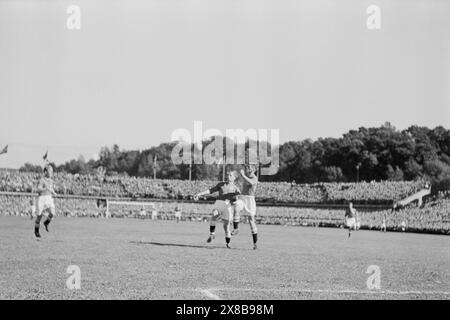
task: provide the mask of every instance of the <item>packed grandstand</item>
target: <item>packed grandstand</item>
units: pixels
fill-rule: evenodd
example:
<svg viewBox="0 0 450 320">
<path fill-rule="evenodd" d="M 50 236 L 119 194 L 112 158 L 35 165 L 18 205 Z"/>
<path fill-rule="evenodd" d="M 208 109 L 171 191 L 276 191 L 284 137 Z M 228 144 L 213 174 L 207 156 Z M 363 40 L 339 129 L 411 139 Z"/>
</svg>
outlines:
<svg viewBox="0 0 450 320">
<path fill-rule="evenodd" d="M 421 189 L 424 185 L 424 181 L 393 181 L 346 183 L 327 183 L 299 184 L 287 182 L 259 182 L 256 199 L 260 202 L 279 203 L 344 203 L 350 201 L 358 203 L 377 204 L 390 204 L 407 196 Z M 100 177 L 93 175 L 84 175 L 61 173 L 56 173 L 54 177 L 56 192 L 61 195 L 94 196 L 121 198 L 177 199 L 182 200 L 190 199 L 192 195 L 213 186 L 218 181 L 199 181 L 155 179 L 119 176 L 108 176 Z M 38 173 L 28 173 L 16 171 L 0 171 L 0 192 L 32 193 L 39 177 Z"/>
<path fill-rule="evenodd" d="M 379 182 L 301 184 L 282 182 L 261 182 L 258 187 L 257 199 L 260 204 L 267 204 L 258 208 L 258 222 L 262 224 L 271 224 L 309 226 L 342 227 L 343 221 L 343 209 L 330 207 L 308 208 L 301 204 L 344 204 L 349 201 L 361 204 L 391 204 L 423 188 L 425 181 L 383 181 Z M 164 180 L 119 176 L 75 175 L 57 172 L 54 177 L 58 197 L 56 203 L 58 214 L 70 217 L 93 217 L 102 216 L 95 200 L 99 197 L 114 199 L 130 198 L 154 201 L 150 209 L 158 211 L 158 219 L 166 220 L 173 219 L 173 213 L 176 206 L 182 203 L 183 219 L 194 221 L 207 221 L 211 210 L 209 202 L 197 203 L 182 202 L 190 199 L 197 192 L 211 187 L 216 182 L 208 181 Z M 392 211 L 385 207 L 374 210 L 360 210 L 361 229 L 378 229 L 385 222 L 388 230 L 402 230 L 418 232 L 450 233 L 450 200 L 445 192 L 431 197 L 420 207 L 413 205 L 404 210 Z M 40 174 L 13 171 L 0 171 L 0 200 L 2 204 L 0 215 L 28 215 L 32 204 L 34 187 Z M 123 204 L 110 209 L 113 217 L 138 217 L 140 207 Z M 289 207 L 288 204 L 298 204 Z"/>
</svg>

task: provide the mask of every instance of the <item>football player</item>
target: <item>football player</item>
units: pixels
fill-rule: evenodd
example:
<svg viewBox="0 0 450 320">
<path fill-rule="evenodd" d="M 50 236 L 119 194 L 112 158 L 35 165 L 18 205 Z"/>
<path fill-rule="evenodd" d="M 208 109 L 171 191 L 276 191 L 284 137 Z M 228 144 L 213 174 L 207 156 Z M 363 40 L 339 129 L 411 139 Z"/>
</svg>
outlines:
<svg viewBox="0 0 450 320">
<path fill-rule="evenodd" d="M 194 195 L 194 200 L 198 200 L 200 196 L 216 193 L 217 191 L 218 196 L 214 204 L 212 214 L 210 221 L 210 235 L 206 242 L 210 243 L 215 237 L 215 232 L 216 222 L 220 217 L 222 220 L 225 233 L 225 240 L 227 248 L 230 248 L 231 234 L 231 222 L 233 218 L 233 204 L 236 200 L 236 196 L 241 193 L 235 182 L 237 174 L 234 170 L 227 173 L 227 181 L 218 183 L 217 185 L 207 190 Z"/>
<path fill-rule="evenodd" d="M 47 217 L 43 224 L 47 232 L 49 232 L 49 225 L 52 219 L 55 214 L 55 207 L 53 197 L 56 196 L 56 192 L 54 190 L 54 186 L 52 178 L 53 174 L 53 169 L 51 165 L 45 165 L 43 175 L 38 184 L 37 190 L 38 194 L 37 201 L 37 207 L 35 225 L 35 236 L 38 238 L 42 237 L 39 232 L 41 219 L 44 212 L 48 212 Z"/>
</svg>

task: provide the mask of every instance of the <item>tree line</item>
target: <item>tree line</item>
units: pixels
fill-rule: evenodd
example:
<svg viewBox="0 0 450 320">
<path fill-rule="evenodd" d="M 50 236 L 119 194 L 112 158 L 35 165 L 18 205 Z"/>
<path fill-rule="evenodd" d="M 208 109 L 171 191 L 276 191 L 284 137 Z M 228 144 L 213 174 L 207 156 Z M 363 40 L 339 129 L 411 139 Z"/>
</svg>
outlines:
<svg viewBox="0 0 450 320">
<path fill-rule="evenodd" d="M 441 126 L 432 129 L 420 126 L 412 126 L 400 132 L 388 122 L 379 127 L 364 128 L 349 131 L 338 138 L 319 138 L 315 140 L 308 139 L 283 143 L 279 147 L 279 170 L 275 175 L 259 177 L 263 181 L 284 181 L 302 183 L 327 182 L 343 182 L 393 180 L 391 181 L 425 179 L 449 189 L 450 183 L 450 131 Z M 58 166 L 56 170 L 76 174 L 93 174 L 100 166 L 110 175 L 120 174 L 139 177 L 153 177 L 156 170 L 156 177 L 162 179 L 188 179 L 190 169 L 192 180 L 220 180 L 222 176 L 222 165 L 192 164 L 191 168 L 188 164 L 174 165 L 170 155 L 176 142 L 161 144 L 142 151 L 134 150 L 121 150 L 118 145 L 101 148 L 98 160 L 86 160 L 81 156 Z M 40 171 L 40 167 L 27 163 L 19 170 L 26 171 Z M 212 141 L 203 141 L 205 146 Z M 227 168 L 237 166 L 227 165 Z"/>
</svg>

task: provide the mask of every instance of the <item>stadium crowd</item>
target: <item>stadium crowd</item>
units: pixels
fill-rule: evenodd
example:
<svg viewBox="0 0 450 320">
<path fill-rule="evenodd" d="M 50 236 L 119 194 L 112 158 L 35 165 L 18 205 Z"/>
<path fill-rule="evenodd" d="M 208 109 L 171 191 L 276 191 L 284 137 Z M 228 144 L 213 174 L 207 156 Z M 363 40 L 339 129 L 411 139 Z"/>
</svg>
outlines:
<svg viewBox="0 0 450 320">
<path fill-rule="evenodd" d="M 342 183 L 327 183 L 301 184 L 282 182 L 261 182 L 258 186 L 257 201 L 273 203 L 343 203 L 349 201 L 360 203 L 377 203 L 384 204 L 399 200 L 423 187 L 424 181 L 383 181 L 381 182 Z M 120 198 L 182 199 L 190 199 L 191 196 L 216 184 L 218 181 L 198 181 L 153 179 L 123 176 L 104 176 L 57 173 L 54 176 L 56 193 L 66 195 L 91 196 L 100 196 Z M 38 174 L 13 171 L 0 171 L 0 191 L 7 192 L 19 192 L 28 193 L 33 192 L 39 176 Z"/>
<path fill-rule="evenodd" d="M 358 211 L 361 229 L 380 230 L 384 221 L 388 230 L 396 231 L 404 229 L 404 231 L 440 233 L 450 234 L 450 199 L 447 197 L 427 202 L 422 208 L 412 207 L 397 211 L 386 210 L 378 211 Z M 258 206 L 257 223 L 264 224 L 325 227 L 343 227 L 344 221 L 344 209 L 316 209 L 300 207 L 264 206 Z M 182 220 L 197 221 L 208 221 L 214 205 L 207 203 L 182 203 L 175 201 L 163 201 L 152 203 L 144 206 L 127 204 L 111 204 L 108 209 L 111 217 L 120 218 L 144 218 L 158 220 L 175 220 L 175 208 L 179 207 L 182 212 Z M 57 216 L 74 217 L 105 217 L 105 208 L 98 207 L 97 202 L 94 198 L 76 198 L 60 196 L 55 201 Z M 0 194 L 0 215 L 31 217 L 33 201 L 33 196 L 17 194 L 11 195 Z"/>
<path fill-rule="evenodd" d="M 174 219 L 174 212 L 179 200 L 191 199 L 192 195 L 217 183 L 213 181 L 193 181 L 153 179 L 122 176 L 88 175 L 57 173 L 54 176 L 55 190 L 58 195 L 55 202 L 59 215 L 70 217 L 99 217 L 105 215 L 104 208 L 99 207 L 95 197 L 107 197 L 111 199 L 141 199 L 145 201 L 152 199 L 161 201 L 145 208 L 134 205 L 117 204 L 109 206 L 109 214 L 113 217 L 135 218 L 140 217 L 149 217 L 156 212 L 157 219 L 168 220 Z M 381 182 L 300 184 L 284 182 L 262 182 L 258 185 L 257 200 L 261 203 L 265 202 L 267 206 L 258 206 L 258 222 L 264 224 L 298 225 L 309 226 L 328 226 L 341 227 L 343 223 L 343 209 L 314 209 L 302 207 L 287 207 L 282 204 L 297 203 L 341 204 L 351 201 L 356 203 L 389 204 L 410 195 L 424 187 L 424 181 L 383 181 Z M 389 231 L 401 228 L 416 231 L 448 233 L 450 228 L 450 202 L 448 194 L 440 194 L 438 199 L 429 200 L 423 207 L 409 207 L 405 210 L 393 211 L 360 211 L 361 228 L 377 229 L 384 223 Z M 0 215 L 30 216 L 34 199 L 33 195 L 40 174 L 15 171 L 0 171 L 0 211 Z M 182 204 L 183 220 L 208 221 L 212 207 L 209 203 L 186 203 Z"/>
<path fill-rule="evenodd" d="M 379 230 L 385 221 L 387 230 L 397 231 L 402 229 L 403 225 L 405 226 L 405 231 L 443 233 L 450 233 L 450 199 L 439 199 L 427 203 L 421 208 L 414 206 L 398 211 L 385 210 L 377 211 L 358 211 L 358 216 L 362 229 Z M 258 218 L 262 224 L 296 225 L 307 226 L 316 226 L 343 227 L 344 210 L 340 209 L 321 209 L 278 207 L 258 207 Z"/>
</svg>

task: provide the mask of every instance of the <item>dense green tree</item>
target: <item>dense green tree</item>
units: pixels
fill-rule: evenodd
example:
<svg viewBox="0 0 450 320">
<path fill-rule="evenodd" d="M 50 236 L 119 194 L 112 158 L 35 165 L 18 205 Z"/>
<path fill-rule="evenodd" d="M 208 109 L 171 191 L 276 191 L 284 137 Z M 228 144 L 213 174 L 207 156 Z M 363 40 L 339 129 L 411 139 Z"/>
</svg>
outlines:
<svg viewBox="0 0 450 320">
<path fill-rule="evenodd" d="M 446 185 L 442 181 L 450 181 L 450 131 L 441 126 L 431 129 L 414 125 L 400 132 L 388 122 L 379 127 L 367 128 L 363 127 L 349 131 L 338 138 L 319 138 L 314 141 L 309 139 L 298 141 L 289 141 L 279 146 L 279 170 L 274 176 L 260 176 L 262 181 L 295 181 L 299 183 L 309 183 L 323 181 L 355 181 L 358 165 L 360 181 L 383 180 L 413 180 L 423 178 L 427 179 L 438 185 Z M 107 173 L 125 173 L 131 176 L 153 177 L 155 169 L 157 178 L 172 179 L 189 179 L 189 163 L 176 165 L 172 162 L 171 154 L 176 142 L 162 144 L 143 151 L 134 151 L 120 150 L 119 146 L 103 147 L 100 152 L 100 157 L 98 161 L 90 160 L 86 162 L 82 157 L 67 162 L 57 169 L 73 173 L 91 173 L 100 166 L 105 168 Z M 222 164 L 203 164 L 191 165 L 191 176 L 193 180 L 197 179 L 222 180 Z M 38 169 L 27 163 L 21 170 L 33 171 Z M 192 163 L 194 151 L 199 149 L 196 145 L 190 145 Z M 248 159 L 248 147 L 251 141 L 247 141 L 243 147 L 246 151 L 245 158 Z M 238 165 L 227 164 L 226 169 L 240 169 Z M 213 138 L 203 141 L 203 149 L 212 142 Z M 225 149 L 230 140 L 224 140 L 223 147 Z M 234 147 L 236 156 L 238 145 L 231 143 Z"/>
</svg>

